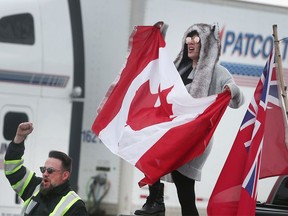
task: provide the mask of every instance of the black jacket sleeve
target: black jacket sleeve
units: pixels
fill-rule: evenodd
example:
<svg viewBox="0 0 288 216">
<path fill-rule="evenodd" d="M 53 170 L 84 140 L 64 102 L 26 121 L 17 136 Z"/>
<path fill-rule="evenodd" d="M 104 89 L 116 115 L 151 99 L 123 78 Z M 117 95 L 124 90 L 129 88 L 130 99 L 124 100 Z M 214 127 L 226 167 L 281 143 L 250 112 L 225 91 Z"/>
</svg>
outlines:
<svg viewBox="0 0 288 216">
<path fill-rule="evenodd" d="M 20 143 L 21 144 L 16 144 L 13 142 L 11 142 L 8 147 L 5 156 L 5 164 L 4 168 L 5 170 L 5 174 L 11 186 L 14 186 L 15 191 L 24 201 L 30 197 L 31 197 L 33 192 L 37 185 L 41 183 L 42 179 L 43 178 L 37 177 L 36 177 L 34 172 L 29 171 L 23 164 L 24 160 L 23 157 L 25 149 L 24 142 Z"/>
</svg>

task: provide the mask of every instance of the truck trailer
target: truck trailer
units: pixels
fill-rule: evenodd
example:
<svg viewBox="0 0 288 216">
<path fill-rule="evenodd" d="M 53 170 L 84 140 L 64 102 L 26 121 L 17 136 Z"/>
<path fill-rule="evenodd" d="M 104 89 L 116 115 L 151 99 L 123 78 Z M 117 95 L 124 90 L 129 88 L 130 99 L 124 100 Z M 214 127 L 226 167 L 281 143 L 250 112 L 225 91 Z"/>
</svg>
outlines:
<svg viewBox="0 0 288 216">
<path fill-rule="evenodd" d="M 219 63 L 226 67 L 233 75 L 245 96 L 245 103 L 240 109 L 234 110 L 228 108 L 215 132 L 213 149 L 203 169 L 202 180 L 196 183 L 197 205 L 202 215 L 206 215 L 206 207 L 211 193 L 230 150 L 267 59 L 273 46 L 272 25 L 277 24 L 281 41 L 280 46 L 286 82 L 288 65 L 287 46 L 287 28 L 288 8 L 229 0 L 145 0 L 141 1 L 123 0 L 1 0 L 0 4 L 0 101 L 1 131 L 0 172 L 0 192 L 6 196 L 0 196 L 0 215 L 19 215 L 23 202 L 15 195 L 3 173 L 3 159 L 8 145 L 19 122 L 24 121 L 32 121 L 36 130 L 26 140 L 25 164 L 40 176 L 39 166 L 43 165 L 50 149 L 65 150 L 73 159 L 72 186 L 86 203 L 91 214 L 105 214 L 110 215 L 131 214 L 143 205 L 148 194 L 148 187 L 139 188 L 137 182 L 144 176 L 140 171 L 109 151 L 91 130 L 92 125 L 96 117 L 96 110 L 110 85 L 121 70 L 126 60 L 129 36 L 135 25 L 152 25 L 160 20 L 169 25 L 165 40 L 172 59 L 176 56 L 179 51 L 183 34 L 190 25 L 197 23 L 218 23 L 221 30 L 222 53 Z M 170 183 L 165 183 L 165 203 L 168 215 L 180 215 L 180 207 L 174 185 Z M 265 201 L 277 177 L 260 180 L 258 198 L 260 203 Z"/>
</svg>

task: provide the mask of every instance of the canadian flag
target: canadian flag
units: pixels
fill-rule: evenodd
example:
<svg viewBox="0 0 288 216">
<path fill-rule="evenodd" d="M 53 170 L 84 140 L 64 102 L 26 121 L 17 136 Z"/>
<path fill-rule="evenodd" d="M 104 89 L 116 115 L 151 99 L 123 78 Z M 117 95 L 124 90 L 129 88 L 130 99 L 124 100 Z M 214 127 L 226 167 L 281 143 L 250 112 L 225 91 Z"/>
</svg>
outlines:
<svg viewBox="0 0 288 216">
<path fill-rule="evenodd" d="M 129 44 L 129 53 L 125 66 L 108 91 L 99 108 L 99 112 L 93 124 L 92 129 L 105 145 L 114 153 L 138 168 L 146 176 L 139 182 L 140 186 L 152 184 L 162 176 L 174 170 L 203 153 L 209 142 L 231 98 L 230 93 L 226 92 L 216 95 L 196 99 L 189 94 L 184 85 L 178 72 L 168 54 L 159 26 L 136 26 L 130 37 Z"/>
</svg>

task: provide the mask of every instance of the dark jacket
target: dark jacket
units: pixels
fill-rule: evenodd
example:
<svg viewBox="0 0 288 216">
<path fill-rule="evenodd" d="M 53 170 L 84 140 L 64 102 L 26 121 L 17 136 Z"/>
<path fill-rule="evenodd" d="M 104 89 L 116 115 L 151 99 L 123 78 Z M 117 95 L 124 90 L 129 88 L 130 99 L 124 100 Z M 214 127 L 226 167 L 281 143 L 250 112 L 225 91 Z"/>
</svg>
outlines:
<svg viewBox="0 0 288 216">
<path fill-rule="evenodd" d="M 36 177 L 34 172 L 32 172 L 23 165 L 23 157 L 25 148 L 24 143 L 18 144 L 11 142 L 7 150 L 5 157 L 5 174 L 11 185 L 17 194 L 25 201 L 29 203 L 33 200 L 35 203 L 35 205 L 29 213 L 24 215 L 49 215 L 55 208 L 59 201 L 71 191 L 72 191 L 69 181 L 63 184 L 56 187 L 46 195 L 39 193 L 34 194 L 43 179 L 39 177 Z M 76 202 L 72 205 L 64 215 L 76 215 L 74 216 L 88 215 L 84 202 L 80 199 L 75 192 L 75 196 L 78 197 Z"/>
</svg>

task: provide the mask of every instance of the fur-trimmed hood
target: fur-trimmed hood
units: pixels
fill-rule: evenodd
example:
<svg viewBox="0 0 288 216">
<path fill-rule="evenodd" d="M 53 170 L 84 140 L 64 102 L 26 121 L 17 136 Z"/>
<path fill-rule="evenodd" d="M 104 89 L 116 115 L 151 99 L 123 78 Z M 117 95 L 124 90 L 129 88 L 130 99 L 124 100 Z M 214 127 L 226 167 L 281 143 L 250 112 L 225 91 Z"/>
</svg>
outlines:
<svg viewBox="0 0 288 216">
<path fill-rule="evenodd" d="M 199 59 L 196 68 L 193 69 L 193 79 L 191 84 L 188 89 L 189 93 L 194 97 L 203 97 L 208 95 L 210 85 L 213 74 L 214 69 L 219 59 L 221 51 L 221 46 L 219 34 L 219 28 L 218 24 L 212 24 L 212 25 L 200 23 L 190 26 L 184 34 L 182 41 L 182 47 L 174 62 L 176 67 L 181 75 L 191 68 L 192 64 L 192 60 L 188 57 L 187 46 L 185 42 L 187 35 L 193 31 L 195 31 L 199 34 L 201 46 L 199 55 Z"/>
</svg>

